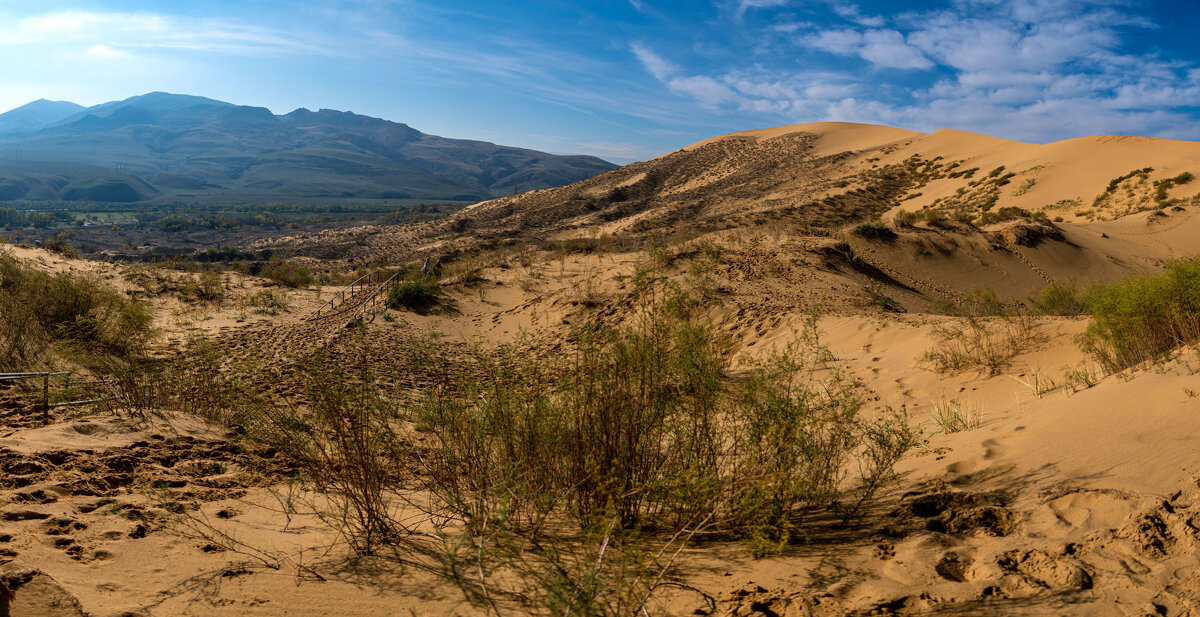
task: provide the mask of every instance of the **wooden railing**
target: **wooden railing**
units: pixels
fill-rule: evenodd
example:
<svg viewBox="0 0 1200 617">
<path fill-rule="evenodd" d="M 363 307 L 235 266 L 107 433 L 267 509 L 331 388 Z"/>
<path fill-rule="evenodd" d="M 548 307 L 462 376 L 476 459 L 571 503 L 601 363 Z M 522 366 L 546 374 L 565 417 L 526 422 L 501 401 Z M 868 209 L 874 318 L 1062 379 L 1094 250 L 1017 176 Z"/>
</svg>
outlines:
<svg viewBox="0 0 1200 617">
<path fill-rule="evenodd" d="M 327 302 L 304 318 L 305 321 L 312 321 L 324 316 L 336 314 L 357 317 L 386 300 L 387 292 L 400 281 L 403 271 L 389 272 L 381 268 L 360 277 L 337 293 Z M 368 293 L 362 298 L 364 292 Z"/>
<path fill-rule="evenodd" d="M 305 317 L 306 321 L 314 320 L 324 315 L 340 312 L 347 302 L 367 287 L 373 284 L 374 280 L 388 271 L 378 269 L 365 274 L 334 294 L 329 301 Z"/>
<path fill-rule="evenodd" d="M 369 310 L 385 302 L 387 295 L 393 287 L 399 283 L 403 272 L 398 270 L 387 279 L 375 287 L 368 296 L 347 312 L 356 317 L 363 315 Z"/>
</svg>

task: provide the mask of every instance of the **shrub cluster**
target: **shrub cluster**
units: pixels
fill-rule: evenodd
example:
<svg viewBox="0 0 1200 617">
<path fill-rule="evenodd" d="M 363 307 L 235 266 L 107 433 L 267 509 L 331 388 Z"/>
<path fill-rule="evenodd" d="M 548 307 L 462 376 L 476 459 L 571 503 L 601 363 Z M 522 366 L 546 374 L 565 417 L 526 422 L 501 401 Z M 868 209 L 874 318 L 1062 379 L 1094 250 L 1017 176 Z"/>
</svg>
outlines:
<svg viewBox="0 0 1200 617">
<path fill-rule="evenodd" d="M 860 224 L 853 228 L 851 233 L 859 237 L 870 240 L 879 240 L 888 241 L 896 239 L 897 235 L 891 228 L 884 224 L 879 222 L 870 222 Z"/>
<path fill-rule="evenodd" d="M 1093 319 L 1081 341 L 1083 347 L 1108 371 L 1119 370 L 1158 359 L 1176 347 L 1200 341 L 1200 259 L 1190 258 L 1170 262 L 1161 275 L 1135 277 L 1109 284 L 1097 285 L 1088 295 Z"/>
<path fill-rule="evenodd" d="M 313 278 L 307 268 L 301 265 L 281 260 L 273 260 L 262 267 L 260 275 L 278 285 L 291 288 L 297 288 L 306 287 L 313 282 Z"/>
<path fill-rule="evenodd" d="M 385 306 L 395 310 L 424 311 L 437 304 L 442 295 L 442 288 L 436 277 L 417 273 L 409 275 L 390 289 L 385 299 Z"/>
<path fill-rule="evenodd" d="M 1156 181 L 1153 184 L 1155 191 L 1154 199 L 1159 202 L 1167 200 L 1169 190 L 1178 185 L 1186 184 L 1192 181 L 1195 176 L 1189 172 L 1182 172 L 1176 176 Z"/>
<path fill-rule="evenodd" d="M 715 326 L 694 320 L 677 297 L 643 310 L 633 326 L 584 326 L 573 334 L 569 352 L 540 359 L 513 348 L 476 356 L 467 383 L 431 390 L 411 403 L 384 396 L 363 361 L 353 370 L 337 366 L 331 357 L 316 354 L 301 372 L 309 390 L 300 405 L 263 402 L 245 423 L 251 436 L 270 444 L 296 463 L 300 479 L 326 501 L 310 504 L 361 553 L 375 553 L 389 544 L 430 552 L 471 599 L 486 605 L 516 600 L 539 614 L 639 615 L 655 591 L 678 580 L 670 570 L 674 555 L 697 533 L 746 538 L 760 554 L 795 539 L 811 514 L 837 512 L 847 521 L 857 516 L 892 476 L 895 463 L 917 442 L 915 432 L 899 417 L 871 421 L 860 417 L 861 387 L 834 367 L 811 322 L 803 342 L 734 374 L 727 339 Z M 434 363 L 433 357 L 407 358 L 416 370 Z M 401 518 L 416 511 L 425 515 L 420 525 Z"/>
</svg>

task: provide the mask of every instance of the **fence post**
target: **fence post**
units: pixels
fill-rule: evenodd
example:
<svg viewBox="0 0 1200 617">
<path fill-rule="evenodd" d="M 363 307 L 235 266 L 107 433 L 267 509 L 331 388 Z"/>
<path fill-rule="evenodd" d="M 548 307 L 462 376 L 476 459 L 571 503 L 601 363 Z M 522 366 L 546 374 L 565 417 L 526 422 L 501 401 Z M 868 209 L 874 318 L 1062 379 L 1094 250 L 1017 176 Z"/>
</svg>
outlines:
<svg viewBox="0 0 1200 617">
<path fill-rule="evenodd" d="M 49 375 L 43 375 L 43 401 L 42 416 L 43 424 L 49 424 Z"/>
</svg>

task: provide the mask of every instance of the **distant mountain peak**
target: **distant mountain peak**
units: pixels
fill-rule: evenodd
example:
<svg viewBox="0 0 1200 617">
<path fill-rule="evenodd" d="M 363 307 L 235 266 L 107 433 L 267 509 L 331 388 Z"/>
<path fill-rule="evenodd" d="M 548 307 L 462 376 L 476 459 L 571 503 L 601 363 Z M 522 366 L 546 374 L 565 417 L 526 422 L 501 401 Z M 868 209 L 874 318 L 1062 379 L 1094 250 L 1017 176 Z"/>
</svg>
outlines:
<svg viewBox="0 0 1200 617">
<path fill-rule="evenodd" d="M 58 122 L 83 109 L 80 105 L 66 101 L 53 101 L 43 98 L 23 105 L 0 115 L 0 135 L 33 132 Z"/>
<path fill-rule="evenodd" d="M 381 199 L 482 200 L 522 190 L 552 187 L 587 178 L 616 167 L 596 157 L 559 155 L 477 141 L 449 139 L 425 134 L 405 124 L 350 112 L 323 108 L 315 112 L 302 108 L 280 116 L 263 107 L 237 105 L 200 96 L 152 92 L 86 108 L 74 105 L 30 120 L 31 111 L 52 107 L 53 103 L 32 102 L 8 121 L 21 130 L 4 131 L 0 122 L 0 149 L 20 150 L 22 164 L 0 165 L 0 185 L 11 187 L 0 192 L 0 199 L 89 199 L 98 201 L 220 197 L 242 201 L 273 201 L 295 199 Z M 80 182 L 89 189 L 66 193 L 61 187 Z M 129 190 L 112 189 L 114 179 Z"/>
</svg>

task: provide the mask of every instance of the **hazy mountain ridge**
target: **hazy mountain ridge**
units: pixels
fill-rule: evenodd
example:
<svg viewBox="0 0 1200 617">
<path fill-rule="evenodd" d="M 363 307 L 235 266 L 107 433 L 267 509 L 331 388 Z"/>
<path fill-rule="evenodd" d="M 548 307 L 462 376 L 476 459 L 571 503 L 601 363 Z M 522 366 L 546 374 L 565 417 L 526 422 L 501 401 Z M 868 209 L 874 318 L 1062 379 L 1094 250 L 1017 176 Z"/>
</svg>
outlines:
<svg viewBox="0 0 1200 617">
<path fill-rule="evenodd" d="M 300 109 L 278 117 L 265 108 L 234 105 L 201 97 L 153 93 L 75 111 L 63 106 L 31 104 L 0 116 L 0 200 L 37 199 L 136 201 L 160 198 L 202 198 L 258 200 L 363 198 L 484 199 L 514 192 L 571 183 L 617 167 L 591 156 L 565 156 L 477 141 L 449 139 L 422 133 L 404 124 L 341 111 Z M 68 192 L 66 187 L 82 184 L 92 188 Z"/>
<path fill-rule="evenodd" d="M 44 99 L 39 99 L 0 115 L 0 135 L 32 132 L 62 121 L 84 108 L 74 103 L 63 101 L 51 101 Z"/>
</svg>

